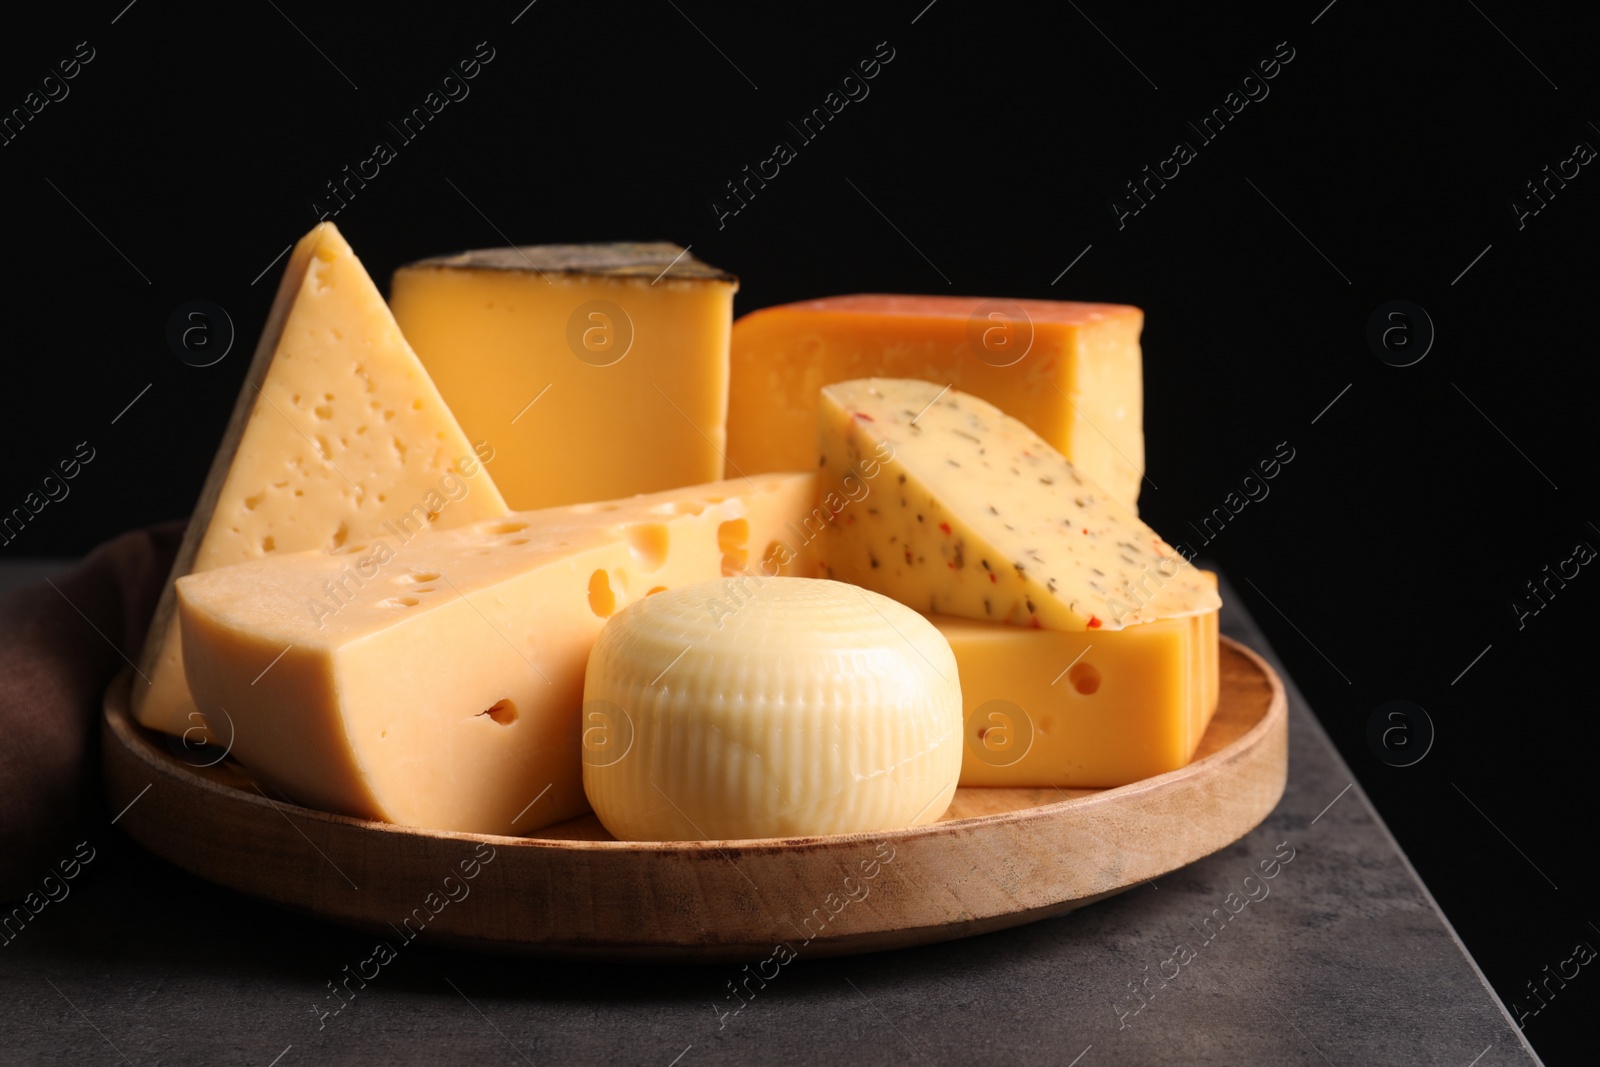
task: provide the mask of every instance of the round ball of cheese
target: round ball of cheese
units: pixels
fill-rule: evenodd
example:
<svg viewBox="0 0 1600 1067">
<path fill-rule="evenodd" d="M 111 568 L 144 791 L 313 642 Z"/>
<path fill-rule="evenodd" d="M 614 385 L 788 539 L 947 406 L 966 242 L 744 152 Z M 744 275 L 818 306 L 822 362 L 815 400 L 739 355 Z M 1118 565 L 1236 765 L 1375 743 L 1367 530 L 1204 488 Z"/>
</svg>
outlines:
<svg viewBox="0 0 1600 1067">
<path fill-rule="evenodd" d="M 631 605 L 605 623 L 588 663 L 584 697 L 583 781 L 588 800 L 605 828 L 620 840 L 727 840 L 877 831 L 933 822 L 945 811 L 955 791 L 963 752 L 962 704 L 954 655 L 945 637 L 921 614 L 880 594 L 830 580 L 745 575 L 659 592 Z"/>
</svg>

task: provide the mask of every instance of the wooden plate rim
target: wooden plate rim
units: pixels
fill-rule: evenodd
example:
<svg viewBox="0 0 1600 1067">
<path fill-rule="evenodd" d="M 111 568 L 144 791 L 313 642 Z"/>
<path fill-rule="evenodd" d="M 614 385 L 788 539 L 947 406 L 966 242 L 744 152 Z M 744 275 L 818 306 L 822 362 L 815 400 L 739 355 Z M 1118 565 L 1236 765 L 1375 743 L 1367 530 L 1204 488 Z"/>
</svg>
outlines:
<svg viewBox="0 0 1600 1067">
<path fill-rule="evenodd" d="M 1223 634 L 1220 644 L 1246 658 L 1267 683 L 1271 694 L 1267 710 L 1255 724 L 1224 747 L 1178 769 L 1121 786 L 1020 809 L 890 830 L 815 836 L 663 842 L 597 841 L 481 834 L 388 823 L 326 812 L 224 785 L 182 767 L 178 760 L 159 758 L 159 746 L 150 733 L 132 722 L 127 706 L 132 674 L 126 669 L 109 685 L 104 698 L 104 720 L 125 747 L 155 772 L 235 802 L 240 798 L 260 808 L 329 824 L 402 836 L 489 843 L 495 846 L 585 851 L 655 853 L 670 855 L 761 852 L 776 853 L 879 840 L 911 841 L 961 831 L 1048 820 L 1066 806 L 1088 807 L 1163 788 L 1222 764 L 1239 752 L 1249 750 L 1287 714 L 1287 694 L 1277 673 L 1254 651 Z"/>
</svg>

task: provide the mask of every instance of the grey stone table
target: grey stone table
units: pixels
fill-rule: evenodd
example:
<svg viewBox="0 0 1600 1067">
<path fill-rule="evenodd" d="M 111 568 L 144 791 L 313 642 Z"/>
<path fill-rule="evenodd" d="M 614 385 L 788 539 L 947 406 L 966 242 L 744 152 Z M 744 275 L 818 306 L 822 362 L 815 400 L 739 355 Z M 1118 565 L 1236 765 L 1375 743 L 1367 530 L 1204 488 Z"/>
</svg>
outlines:
<svg viewBox="0 0 1600 1067">
<path fill-rule="evenodd" d="M 727 994 L 739 968 L 591 965 L 463 955 L 416 946 L 391 963 L 336 1016 L 325 984 L 370 955 L 370 938 L 316 923 L 212 886 L 148 855 L 110 826 L 92 843 L 98 854 L 64 899 L 47 906 L 0 954 L 0 1063 L 89 1064 L 519 1063 L 716 1064 L 1111 1064 L 1504 1065 L 1538 1062 L 1287 677 L 1291 722 L 1289 782 L 1284 799 L 1263 825 L 1236 844 L 1179 872 L 1067 916 L 983 937 L 871 956 L 793 962 L 739 1011 Z M 1202 925 L 1262 859 L 1294 856 L 1218 934 Z M 1223 630 L 1281 666 L 1255 625 L 1226 592 Z M 0 568 L 0 588 L 40 576 L 38 567 Z"/>
</svg>

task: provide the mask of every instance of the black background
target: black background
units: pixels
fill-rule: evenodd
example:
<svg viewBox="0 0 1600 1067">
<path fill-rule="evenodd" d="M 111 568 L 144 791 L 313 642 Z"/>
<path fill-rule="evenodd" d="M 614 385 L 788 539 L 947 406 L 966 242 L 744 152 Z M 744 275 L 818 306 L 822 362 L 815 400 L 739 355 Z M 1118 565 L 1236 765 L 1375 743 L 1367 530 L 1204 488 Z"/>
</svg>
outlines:
<svg viewBox="0 0 1600 1067">
<path fill-rule="evenodd" d="M 0 151 L 7 242 L 3 510 L 16 506 L 83 440 L 96 457 L 0 556 L 73 556 L 121 530 L 186 513 L 203 480 L 282 266 L 273 258 L 318 219 L 311 202 L 383 139 L 399 151 L 335 219 L 382 287 L 396 265 L 425 255 L 504 243 L 669 238 L 742 277 L 738 311 L 835 292 L 896 291 L 1118 301 L 1145 307 L 1147 482 L 1141 513 L 1171 540 L 1201 544 L 1189 531 L 1284 441 L 1296 457 L 1202 552 L 1227 571 L 1426 882 L 1505 1001 L 1584 941 L 1600 947 L 1594 856 L 1596 565 L 1586 567 L 1521 627 L 1512 601 L 1581 542 L 1600 548 L 1593 462 L 1593 254 L 1600 167 L 1588 165 L 1520 226 L 1511 204 L 1527 181 L 1599 138 L 1592 27 L 1576 6 L 1311 0 L 1207 10 L 1093 3 L 1043 10 L 920 0 L 863 11 L 853 5 L 578 4 L 564 0 L 394 10 L 384 5 L 109 3 L 7 16 L 0 43 L 0 109 L 12 109 L 83 40 L 95 58 Z M 1585 1063 L 1600 984 L 1588 968 L 1526 1026 L 1550 1064 Z M 169 314 L 197 297 L 224 307 L 239 333 L 231 355 L 207 369 L 183 364 L 165 342 Z M 1407 368 L 1385 365 L 1365 341 L 1369 315 L 1393 298 L 1422 305 L 1438 333 L 1425 359 Z M 1421 704 L 1437 731 L 1431 751 L 1412 767 L 1386 766 L 1365 739 L 1372 710 L 1392 698 Z M 495 58 L 413 143 L 402 145 L 385 124 L 413 108 L 484 40 Z M 895 57 L 810 145 L 787 129 L 885 41 Z M 1282 41 L 1294 56 L 1210 145 L 1183 125 L 1209 111 Z M 1199 156 L 1120 228 L 1110 201 L 1184 139 Z M 799 156 L 720 229 L 711 201 L 785 139 Z"/>
</svg>

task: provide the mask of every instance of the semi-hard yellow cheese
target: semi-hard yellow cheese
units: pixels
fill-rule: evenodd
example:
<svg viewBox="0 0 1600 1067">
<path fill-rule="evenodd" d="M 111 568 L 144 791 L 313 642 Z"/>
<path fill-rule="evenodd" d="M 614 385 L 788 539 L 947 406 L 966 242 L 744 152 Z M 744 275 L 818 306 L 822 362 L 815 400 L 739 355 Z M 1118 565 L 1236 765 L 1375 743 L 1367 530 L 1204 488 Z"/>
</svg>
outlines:
<svg viewBox="0 0 1600 1067">
<path fill-rule="evenodd" d="M 961 762 L 960 682 L 949 646 L 926 618 L 878 594 L 829 580 L 744 577 L 692 585 L 635 603 L 606 623 L 589 662 L 585 687 L 584 785 L 596 815 L 621 840 L 724 840 L 876 831 L 934 822 L 953 798 Z"/>
<path fill-rule="evenodd" d="M 495 456 L 492 442 L 469 443 L 411 350 L 366 271 L 332 223 L 317 226 L 295 246 L 224 437 L 178 553 L 172 578 L 281 552 L 340 549 L 393 529 L 402 537 L 433 526 L 446 528 L 506 513 L 507 507 L 484 465 Z M 132 710 L 141 724 L 193 739 L 229 740 L 212 715 L 198 714 L 187 690 L 170 580 L 154 617 L 132 692 Z"/>
<path fill-rule="evenodd" d="M 1218 704 L 1218 616 L 1215 611 L 1100 632 L 1058 632 L 945 616 L 931 619 L 952 647 L 961 677 L 965 725 L 961 786 L 1054 786 L 1066 788 L 1103 788 L 1119 786 L 1182 767 L 1191 760 Z"/>
<path fill-rule="evenodd" d="M 735 278 L 701 262 L 676 245 L 660 243 L 541 246 L 491 249 L 420 261 L 397 271 L 391 297 L 396 317 L 469 436 L 495 444 L 497 482 L 513 507 L 523 509 L 593 501 L 722 479 L 727 407 L 727 359 Z"/>
<path fill-rule="evenodd" d="M 1144 313 L 1130 306 L 1038 300 L 999 300 L 974 297 L 862 294 L 824 298 L 757 310 L 733 323 L 728 431 L 729 472 L 800 469 L 810 463 L 819 388 L 827 384 L 866 377 L 926 379 L 983 398 L 1028 425 L 1119 500 L 1131 506 L 1137 500 L 1144 469 L 1140 332 Z"/>
<path fill-rule="evenodd" d="M 812 576 L 813 563 L 808 542 L 796 532 L 815 513 L 817 478 L 810 471 L 744 477 L 616 500 L 568 505 L 529 512 L 543 525 L 586 525 L 643 521 L 665 509 L 675 514 L 689 508 L 735 501 L 740 515 L 724 521 L 717 532 L 723 551 L 723 573 L 730 575 L 748 573 L 763 577 Z"/>
<path fill-rule="evenodd" d="M 827 386 L 821 392 L 819 491 L 832 519 L 818 549 L 824 575 L 875 589 L 921 611 L 1069 631 L 1110 629 L 1217 610 L 1218 596 L 1171 546 L 1031 429 L 987 402 L 938 384 L 915 380 L 865 379 Z M 878 486 L 856 505 L 848 501 L 852 485 Z"/>
<path fill-rule="evenodd" d="M 630 603 L 670 587 L 715 578 L 751 540 L 771 536 L 762 506 L 776 500 L 809 500 L 810 475 L 767 475 L 584 508 L 518 513 L 456 529 L 347 545 L 339 554 L 286 554 L 179 579 L 178 597 L 189 684 L 202 710 L 231 724 L 234 755 L 246 769 L 300 802 L 320 809 L 417 826 L 488 833 L 527 833 L 585 810 L 578 743 L 584 666 L 603 621 Z"/>
</svg>

